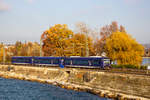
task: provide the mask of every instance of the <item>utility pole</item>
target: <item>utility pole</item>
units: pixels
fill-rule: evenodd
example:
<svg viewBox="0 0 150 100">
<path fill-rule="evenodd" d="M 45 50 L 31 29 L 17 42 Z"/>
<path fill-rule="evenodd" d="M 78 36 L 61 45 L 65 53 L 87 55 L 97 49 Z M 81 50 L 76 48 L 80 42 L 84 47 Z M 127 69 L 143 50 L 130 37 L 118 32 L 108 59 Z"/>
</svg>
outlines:
<svg viewBox="0 0 150 100">
<path fill-rule="evenodd" d="M 75 49 L 74 51 L 75 44 L 73 42 L 73 57 L 75 54 Z"/>
<path fill-rule="evenodd" d="M 43 56 L 42 51 L 42 39 L 40 39 L 40 57 L 42 57 Z"/>
<path fill-rule="evenodd" d="M 85 35 L 86 43 L 86 57 L 90 56 L 89 55 L 89 51 L 88 44 L 88 32 L 85 33 L 86 37 Z"/>
</svg>

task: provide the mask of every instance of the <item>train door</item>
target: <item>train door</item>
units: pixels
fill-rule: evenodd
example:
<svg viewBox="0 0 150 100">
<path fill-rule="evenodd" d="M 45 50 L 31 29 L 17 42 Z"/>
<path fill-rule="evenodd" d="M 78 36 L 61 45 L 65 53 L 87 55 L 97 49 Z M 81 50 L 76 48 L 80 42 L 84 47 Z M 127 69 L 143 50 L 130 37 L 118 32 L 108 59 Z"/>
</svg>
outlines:
<svg viewBox="0 0 150 100">
<path fill-rule="evenodd" d="M 104 59 L 101 59 L 100 62 L 102 70 L 103 68 L 104 70 Z"/>
<path fill-rule="evenodd" d="M 60 60 L 60 65 L 59 63 L 60 68 L 64 68 L 64 58 L 63 58 L 61 59 Z"/>
</svg>

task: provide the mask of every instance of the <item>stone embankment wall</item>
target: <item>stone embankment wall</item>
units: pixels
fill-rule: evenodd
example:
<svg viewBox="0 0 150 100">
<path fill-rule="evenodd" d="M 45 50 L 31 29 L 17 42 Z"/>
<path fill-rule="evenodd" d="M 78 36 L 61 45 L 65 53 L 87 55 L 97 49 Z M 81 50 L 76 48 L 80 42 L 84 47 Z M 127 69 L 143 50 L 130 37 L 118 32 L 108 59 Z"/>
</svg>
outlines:
<svg viewBox="0 0 150 100">
<path fill-rule="evenodd" d="M 61 88 L 72 89 L 78 91 L 84 91 L 92 93 L 98 95 L 102 97 L 110 98 L 120 100 L 150 100 L 150 76 L 135 75 L 123 74 L 111 73 L 103 72 L 99 72 L 95 70 L 78 69 L 72 68 L 64 68 L 64 69 L 49 67 L 51 68 L 46 68 L 26 66 L 3 65 L 0 65 L 0 77 L 8 78 L 12 78 L 24 80 L 35 81 L 43 83 L 47 83 L 58 86 L 63 87 Z"/>
</svg>

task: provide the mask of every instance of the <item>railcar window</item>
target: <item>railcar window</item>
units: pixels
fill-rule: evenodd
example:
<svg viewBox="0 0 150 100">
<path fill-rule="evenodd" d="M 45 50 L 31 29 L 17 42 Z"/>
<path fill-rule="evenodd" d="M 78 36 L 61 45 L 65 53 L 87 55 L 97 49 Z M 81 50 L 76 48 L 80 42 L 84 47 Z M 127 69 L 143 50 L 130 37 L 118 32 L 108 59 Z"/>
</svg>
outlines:
<svg viewBox="0 0 150 100">
<path fill-rule="evenodd" d="M 34 59 L 34 63 L 39 63 L 39 59 Z"/>
<path fill-rule="evenodd" d="M 16 61 L 19 62 L 23 62 L 23 59 L 21 58 L 17 58 Z"/>
<path fill-rule="evenodd" d="M 65 65 L 70 65 L 71 64 L 71 60 L 70 59 L 66 59 L 65 61 Z"/>
<path fill-rule="evenodd" d="M 103 62 L 104 60 L 104 64 L 110 64 L 110 59 L 104 59 Z"/>
<path fill-rule="evenodd" d="M 53 62 L 54 64 L 58 64 L 59 63 L 59 59 L 54 59 Z"/>
<path fill-rule="evenodd" d="M 76 60 L 72 60 L 73 65 L 78 65 L 78 61 Z"/>
<path fill-rule="evenodd" d="M 88 60 L 84 60 L 81 59 L 77 60 L 73 60 L 73 64 L 76 65 L 89 65 L 89 64 Z"/>
<path fill-rule="evenodd" d="M 25 59 L 26 64 L 27 63 L 30 62 L 30 57 L 29 59 Z"/>
<path fill-rule="evenodd" d="M 35 63 L 36 62 L 37 63 L 46 64 L 50 64 L 51 63 L 51 59 L 36 59 Z"/>
<path fill-rule="evenodd" d="M 29 63 L 30 61 L 30 59 L 28 58 L 18 58 L 14 59 L 14 61 L 22 63 Z"/>
<path fill-rule="evenodd" d="M 101 60 L 93 60 L 92 63 L 92 65 L 99 65 Z"/>
<path fill-rule="evenodd" d="M 41 59 L 42 63 L 47 64 L 51 63 L 49 61 L 49 59 L 42 59 L 42 61 Z"/>
<path fill-rule="evenodd" d="M 81 63 L 84 65 L 89 65 L 89 64 L 88 60 L 81 60 Z"/>
<path fill-rule="evenodd" d="M 77 60 L 73 60 L 73 65 L 78 65 L 78 61 Z"/>
</svg>

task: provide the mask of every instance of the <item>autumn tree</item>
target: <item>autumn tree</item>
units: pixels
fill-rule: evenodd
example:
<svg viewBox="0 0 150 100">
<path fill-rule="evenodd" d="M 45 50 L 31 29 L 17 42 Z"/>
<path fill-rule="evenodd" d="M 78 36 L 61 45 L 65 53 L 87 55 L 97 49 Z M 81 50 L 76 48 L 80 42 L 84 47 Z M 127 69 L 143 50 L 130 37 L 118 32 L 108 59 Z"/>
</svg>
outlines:
<svg viewBox="0 0 150 100">
<path fill-rule="evenodd" d="M 7 45 L 7 48 L 5 48 L 5 54 L 6 60 L 5 58 L 6 62 L 11 62 L 11 57 L 15 55 L 13 55 L 14 45 Z"/>
<path fill-rule="evenodd" d="M 84 56 L 95 55 L 93 45 L 94 41 L 97 39 L 98 33 L 96 30 L 94 30 L 87 25 L 87 24 L 83 22 L 80 22 L 76 24 L 77 33 L 79 33 L 78 36 L 80 34 L 81 37 L 85 36 L 84 37 L 85 39 L 84 40 L 85 44 L 85 48 L 84 51 L 85 49 L 85 53 L 86 55 Z M 81 34 L 85 34 L 83 35 L 81 35 Z"/>
<path fill-rule="evenodd" d="M 72 37 L 73 33 L 72 30 L 68 29 L 68 26 L 65 24 L 57 24 L 51 27 L 42 34 L 41 38 L 43 41 L 43 48 L 44 56 L 65 56 L 65 52 L 71 37 Z"/>
<path fill-rule="evenodd" d="M 142 57 L 144 53 L 144 49 L 142 45 L 138 44 L 135 39 L 134 39 L 128 34 L 124 32 L 113 32 L 106 40 L 105 51 L 108 57 L 112 59 L 113 60 L 117 60 L 117 64 L 121 64 L 125 65 L 129 64 L 134 65 L 140 65 L 142 60 Z"/>
<path fill-rule="evenodd" d="M 21 56 L 21 52 L 22 44 L 20 41 L 16 41 L 13 52 L 14 54 L 14 56 Z"/>
<path fill-rule="evenodd" d="M 40 54 L 40 45 L 36 42 L 29 42 L 22 44 L 21 52 L 21 56 L 39 56 Z"/>
<path fill-rule="evenodd" d="M 94 45 L 95 50 L 96 54 L 97 55 L 101 55 L 104 51 L 104 47 L 106 43 L 106 39 L 114 32 L 118 32 L 116 31 L 122 32 L 126 32 L 124 27 L 122 25 L 118 26 L 118 23 L 114 21 L 109 25 L 107 25 L 101 28 L 100 33 L 100 39 L 95 42 Z"/>
<path fill-rule="evenodd" d="M 4 45 L 5 44 L 0 44 L 0 62 L 3 62 L 4 58 L 3 60 L 4 52 L 5 49 L 5 60 L 6 62 L 10 62 L 11 61 L 11 57 L 14 56 L 39 56 L 40 54 L 40 45 L 36 42 L 27 42 L 23 43 L 19 41 L 18 41 L 13 45 L 6 44 Z"/>
<path fill-rule="evenodd" d="M 0 44 L 0 62 L 4 61 L 3 60 L 3 44 Z"/>
<path fill-rule="evenodd" d="M 101 45 L 101 40 L 97 39 L 96 42 L 95 41 L 93 47 L 94 45 L 94 51 L 96 56 L 101 56 L 102 52 L 102 45 L 101 47 L 102 43 Z"/>
<path fill-rule="evenodd" d="M 5 53 L 5 61 L 6 61 L 8 54 L 8 50 L 7 46 L 5 46 L 2 42 L 0 45 L 0 62 L 3 62 L 4 60 L 3 58 L 4 56 Z"/>
<path fill-rule="evenodd" d="M 86 35 L 85 34 L 77 33 L 73 35 L 73 37 L 70 42 L 70 46 L 67 47 L 71 48 L 72 54 L 72 56 L 86 56 Z M 93 55 L 94 54 L 93 45 L 92 39 L 89 37 L 87 37 L 88 43 L 89 55 Z"/>
<path fill-rule="evenodd" d="M 11 61 L 11 54 L 13 53 L 9 52 L 9 46 L 8 45 L 4 45 L 2 42 L 0 45 L 0 62 L 3 62 L 5 59 L 5 63 L 6 62 L 10 61 L 9 62 Z M 4 56 L 5 53 L 5 58 L 3 58 Z"/>
<path fill-rule="evenodd" d="M 32 43 L 29 44 L 28 42 L 28 47 L 30 47 L 28 51 L 30 51 L 29 54 L 31 56 L 40 56 L 40 45 L 36 42 Z"/>
<path fill-rule="evenodd" d="M 27 42 L 23 43 L 19 41 L 18 41 L 14 44 L 16 45 L 9 46 L 7 50 L 8 56 L 6 57 L 8 57 L 11 56 L 9 57 L 14 56 L 39 56 L 40 54 L 40 45 L 36 42 Z"/>
<path fill-rule="evenodd" d="M 79 31 L 79 33 L 84 34 L 85 34 L 85 47 L 86 55 L 88 58 L 89 54 L 88 41 L 88 39 L 89 29 L 85 23 L 81 22 L 77 23 L 76 25 Z"/>
</svg>

